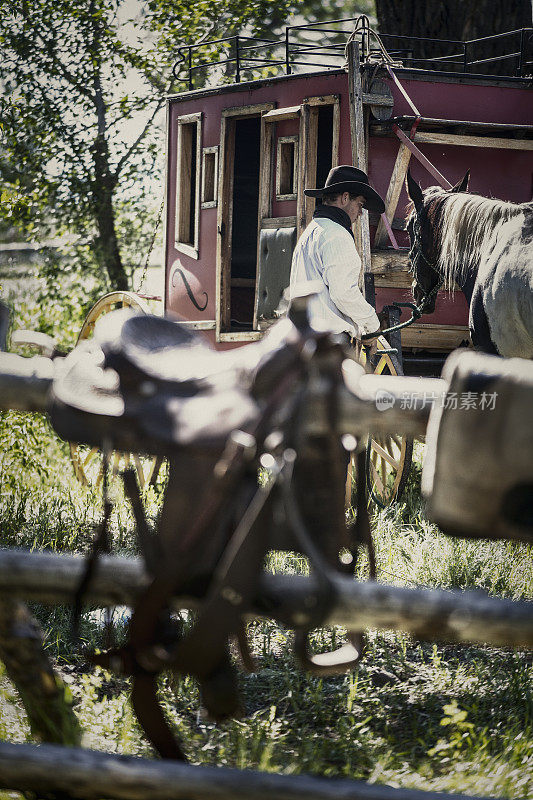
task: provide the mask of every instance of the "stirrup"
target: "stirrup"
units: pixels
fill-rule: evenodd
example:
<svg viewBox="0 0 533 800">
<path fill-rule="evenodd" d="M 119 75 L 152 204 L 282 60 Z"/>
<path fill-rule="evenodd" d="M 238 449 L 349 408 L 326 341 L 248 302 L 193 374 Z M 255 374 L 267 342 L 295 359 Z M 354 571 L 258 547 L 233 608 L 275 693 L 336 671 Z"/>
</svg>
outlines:
<svg viewBox="0 0 533 800">
<path fill-rule="evenodd" d="M 348 632 L 349 642 L 336 650 L 318 654 L 310 654 L 309 643 L 309 631 L 295 630 L 294 651 L 296 660 L 301 667 L 312 674 L 320 676 L 342 674 L 355 668 L 363 655 L 364 645 L 363 634 Z"/>
</svg>

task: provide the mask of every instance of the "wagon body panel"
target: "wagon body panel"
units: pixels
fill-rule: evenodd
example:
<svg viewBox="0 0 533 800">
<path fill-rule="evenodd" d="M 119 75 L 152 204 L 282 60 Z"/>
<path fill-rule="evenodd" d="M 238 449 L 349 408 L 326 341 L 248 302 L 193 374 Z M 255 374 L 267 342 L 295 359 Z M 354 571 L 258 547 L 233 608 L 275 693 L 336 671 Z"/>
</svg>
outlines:
<svg viewBox="0 0 533 800">
<path fill-rule="evenodd" d="M 309 125 L 309 98 L 326 98 L 338 120 L 323 123 L 333 129 L 330 163 L 352 163 L 348 75 L 343 69 L 295 75 L 189 92 L 168 99 L 168 141 L 165 261 L 165 308 L 203 330 L 220 349 L 257 338 L 263 333 L 257 317 L 258 297 L 254 296 L 261 256 L 258 250 L 255 266 L 249 250 L 246 271 L 224 276 L 240 235 L 251 235 L 255 211 L 245 208 L 243 231 L 227 234 L 228 206 L 232 204 L 232 184 L 227 184 L 228 164 L 235 170 L 240 150 L 248 146 L 245 133 L 239 134 L 239 121 L 249 114 L 256 119 L 254 134 L 260 144 L 258 191 L 259 214 L 255 237 L 261 242 L 261 229 L 295 226 L 300 233 L 307 209 L 302 201 L 302 185 L 315 185 L 308 179 L 320 154 L 302 169 L 304 138 L 303 125 Z M 463 76 L 418 75 L 399 69 L 396 75 L 422 116 L 415 140 L 416 146 L 453 185 L 470 169 L 470 191 L 515 202 L 531 201 L 533 176 L 533 149 L 521 149 L 523 138 L 530 147 L 532 132 L 515 126 L 533 126 L 531 83 L 502 79 L 491 82 Z M 199 209 L 197 252 L 176 245 L 177 185 L 184 191 L 178 175 L 178 132 L 181 120 L 200 114 L 201 150 L 219 148 L 216 203 Z M 435 313 L 422 317 L 417 328 L 404 330 L 402 337 L 405 347 L 450 350 L 467 339 L 468 311 L 462 292 L 439 292 Z M 373 120 L 370 113 L 368 145 L 368 173 L 371 182 L 384 197 L 387 193 L 400 143 L 390 124 Z M 380 262 L 374 252 L 371 271 L 375 272 L 377 309 L 395 300 L 412 300 L 407 270 L 382 263 L 398 257 L 387 239 Z M 292 194 L 279 196 L 280 147 L 291 148 L 291 141 L 300 150 L 293 155 L 300 160 Z M 408 237 L 401 224 L 405 218 L 408 198 L 402 187 L 393 225 L 399 248 L 408 247 Z M 413 117 L 413 110 L 389 76 L 384 78 L 393 99 L 393 118 Z M 409 169 L 423 187 L 436 183 L 432 175 L 412 156 Z M 245 323 L 233 320 L 233 309 L 246 294 Z M 280 121 L 260 121 L 268 109 L 275 109 Z M 424 141 L 444 129 L 446 141 Z M 370 217 L 370 238 L 373 243 L 378 220 Z M 409 133 L 409 119 L 398 122 Z M 228 145 L 231 119 L 233 144 Z"/>
</svg>

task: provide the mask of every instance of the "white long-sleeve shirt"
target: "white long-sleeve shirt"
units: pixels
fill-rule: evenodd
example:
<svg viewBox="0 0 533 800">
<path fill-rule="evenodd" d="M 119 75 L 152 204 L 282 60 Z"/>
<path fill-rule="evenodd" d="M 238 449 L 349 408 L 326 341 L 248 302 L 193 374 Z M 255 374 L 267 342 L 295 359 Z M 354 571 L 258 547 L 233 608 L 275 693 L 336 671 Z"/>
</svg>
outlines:
<svg viewBox="0 0 533 800">
<path fill-rule="evenodd" d="M 318 281 L 321 286 L 319 293 L 311 298 L 309 309 L 310 321 L 313 327 L 320 329 L 327 329 L 337 333 L 345 332 L 360 339 L 361 334 L 371 333 L 379 329 L 380 323 L 374 309 L 365 299 L 358 285 L 361 268 L 361 261 L 351 234 L 341 225 L 327 218 L 314 218 L 307 227 L 298 241 L 293 255 L 290 280 L 290 294 L 291 300 L 294 295 L 296 285 L 306 281 Z"/>
</svg>

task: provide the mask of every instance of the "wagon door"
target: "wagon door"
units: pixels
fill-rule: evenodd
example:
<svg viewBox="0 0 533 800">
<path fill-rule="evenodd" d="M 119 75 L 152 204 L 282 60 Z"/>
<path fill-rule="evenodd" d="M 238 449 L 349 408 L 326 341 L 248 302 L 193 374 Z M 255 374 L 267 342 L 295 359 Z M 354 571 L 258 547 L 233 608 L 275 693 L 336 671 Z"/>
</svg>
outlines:
<svg viewBox="0 0 533 800">
<path fill-rule="evenodd" d="M 261 122 L 261 114 L 273 108 L 272 102 L 258 105 L 226 109 L 222 111 L 221 136 L 221 163 L 220 186 L 221 200 L 218 211 L 217 286 L 217 305 L 216 331 L 218 341 L 240 341 L 253 338 L 254 306 L 257 271 L 258 213 L 264 178 L 261 156 L 264 132 Z"/>
<path fill-rule="evenodd" d="M 303 188 L 323 185 L 331 167 L 338 164 L 340 102 L 337 95 L 306 98 L 299 106 L 277 108 L 263 114 L 262 190 L 259 211 L 259 230 L 257 259 L 258 269 L 253 328 L 261 330 L 272 324 L 284 290 L 289 283 L 292 254 L 298 237 L 311 219 L 315 204 L 314 199 L 305 197 Z"/>
</svg>

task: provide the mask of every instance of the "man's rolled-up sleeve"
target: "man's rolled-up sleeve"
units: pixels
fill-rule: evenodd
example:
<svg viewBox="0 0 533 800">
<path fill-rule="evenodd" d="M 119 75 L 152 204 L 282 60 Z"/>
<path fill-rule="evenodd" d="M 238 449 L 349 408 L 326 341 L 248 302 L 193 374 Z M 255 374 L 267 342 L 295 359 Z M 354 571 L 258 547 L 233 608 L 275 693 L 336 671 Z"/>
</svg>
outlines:
<svg viewBox="0 0 533 800">
<path fill-rule="evenodd" d="M 366 301 L 359 287 L 359 277 L 361 269 L 361 261 L 353 240 L 336 236 L 327 238 L 324 242 L 322 250 L 323 266 L 323 278 L 329 289 L 331 299 L 340 311 L 354 322 L 361 334 L 372 333 L 379 330 L 380 322 L 373 307 Z"/>
</svg>

